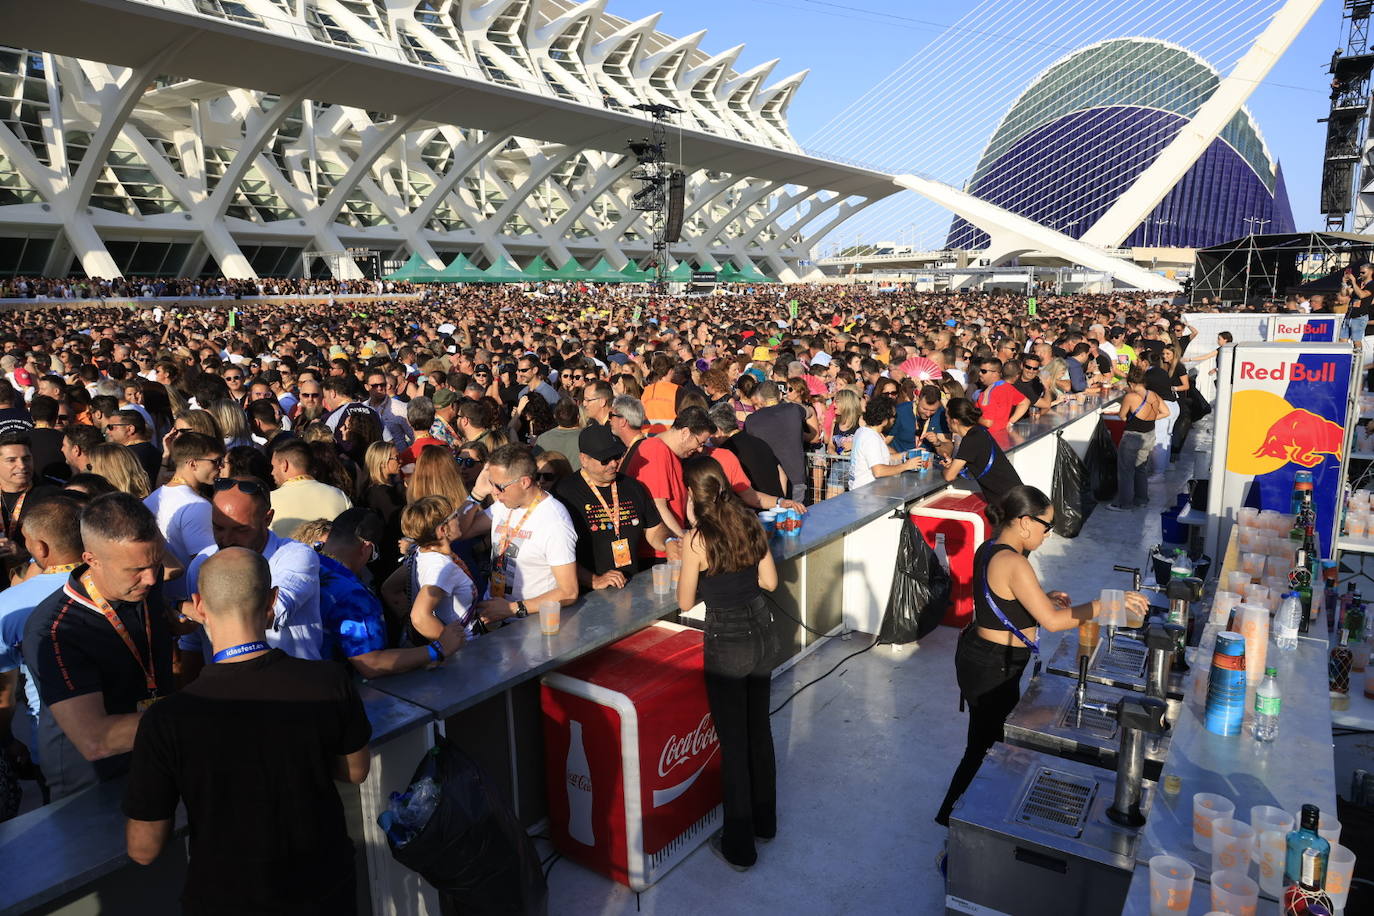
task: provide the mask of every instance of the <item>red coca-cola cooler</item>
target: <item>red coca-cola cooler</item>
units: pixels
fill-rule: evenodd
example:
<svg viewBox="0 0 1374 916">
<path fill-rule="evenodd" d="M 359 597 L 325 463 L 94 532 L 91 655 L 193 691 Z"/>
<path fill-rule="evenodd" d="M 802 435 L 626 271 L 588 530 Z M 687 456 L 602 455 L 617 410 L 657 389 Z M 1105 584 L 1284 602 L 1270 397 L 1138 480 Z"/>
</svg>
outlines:
<svg viewBox="0 0 1374 916">
<path fill-rule="evenodd" d="M 942 544 L 951 579 L 950 605 L 943 621 L 944 625 L 962 627 L 971 619 L 973 612 L 973 569 L 976 550 L 986 539 L 989 528 L 984 512 L 987 504 L 981 495 L 962 491 L 952 491 L 937 495 L 912 510 L 911 519 L 931 547 L 940 553 L 938 545 Z"/>
<path fill-rule="evenodd" d="M 704 689 L 702 632 L 662 621 L 619 641 L 543 677 L 541 695 L 544 725 L 550 835 L 555 846 L 563 855 L 642 892 L 722 826 L 719 745 Z"/>
</svg>

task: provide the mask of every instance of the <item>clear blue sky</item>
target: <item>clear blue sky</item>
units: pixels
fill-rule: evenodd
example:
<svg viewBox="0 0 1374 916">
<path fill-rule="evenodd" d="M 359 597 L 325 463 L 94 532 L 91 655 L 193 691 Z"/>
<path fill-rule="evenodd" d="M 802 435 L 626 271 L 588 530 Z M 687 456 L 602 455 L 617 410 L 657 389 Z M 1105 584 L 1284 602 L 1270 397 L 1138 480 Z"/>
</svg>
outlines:
<svg viewBox="0 0 1374 916">
<path fill-rule="evenodd" d="M 747 45 L 736 66 L 741 70 L 774 58 L 781 59 L 772 76 L 779 78 L 807 68 L 811 71 L 791 106 L 789 116 L 793 135 L 804 141 L 838 111 L 907 60 L 968 8 L 964 2 L 925 0 L 683 0 L 610 0 L 607 11 L 631 19 L 662 11 L 659 30 L 679 37 L 705 28 L 709 30 L 701 48 L 715 54 L 742 42 Z M 1325 126 L 1316 122 L 1327 113 L 1329 77 L 1325 71 L 1332 51 L 1343 39 L 1340 1 L 1327 0 L 1248 103 L 1273 153 L 1283 166 L 1298 228 L 1321 229 L 1318 199 Z"/>
</svg>

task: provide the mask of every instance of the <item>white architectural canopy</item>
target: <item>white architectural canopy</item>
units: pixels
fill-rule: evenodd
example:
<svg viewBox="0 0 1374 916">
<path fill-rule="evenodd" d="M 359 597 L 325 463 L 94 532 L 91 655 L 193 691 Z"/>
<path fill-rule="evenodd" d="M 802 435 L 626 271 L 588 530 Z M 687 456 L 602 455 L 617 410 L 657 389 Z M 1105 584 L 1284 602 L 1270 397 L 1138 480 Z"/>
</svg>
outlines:
<svg viewBox="0 0 1374 916">
<path fill-rule="evenodd" d="M 657 15 L 633 23 L 609 13 L 607 0 L 46 0 L 0 8 L 0 151 L 0 272 L 59 275 L 76 266 L 91 276 L 219 274 L 236 277 L 297 272 L 303 252 L 368 248 L 397 261 L 415 253 L 436 268 L 461 252 L 479 264 L 540 256 L 556 268 L 575 258 L 585 266 L 603 258 L 617 269 L 650 254 L 651 228 L 631 206 L 633 158 L 625 153 L 627 142 L 648 132 L 638 104 L 667 104 L 682 110 L 670 135 L 668 155 L 688 172 L 683 241 L 669 249 L 673 259 L 712 269 L 726 264 L 788 280 L 804 275 L 812 239 L 898 188 L 883 174 L 805 155 L 787 131 L 786 111 L 805 74 L 774 76 L 776 61 L 738 70 L 742 45 L 712 56 L 699 48 L 704 32 L 677 39 L 656 31 Z M 319 261 L 343 272 L 357 270 L 351 259 Z"/>
</svg>

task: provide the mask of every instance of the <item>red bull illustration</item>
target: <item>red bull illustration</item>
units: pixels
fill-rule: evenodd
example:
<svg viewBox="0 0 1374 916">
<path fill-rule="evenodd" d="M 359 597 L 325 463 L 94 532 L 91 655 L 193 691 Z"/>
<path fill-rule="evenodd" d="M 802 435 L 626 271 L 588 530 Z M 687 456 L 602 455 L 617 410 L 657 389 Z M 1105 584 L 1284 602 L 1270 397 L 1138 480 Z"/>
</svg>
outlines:
<svg viewBox="0 0 1374 916">
<path fill-rule="evenodd" d="M 1269 427 L 1263 441 L 1252 455 L 1258 458 L 1273 458 L 1296 463 L 1306 468 L 1316 467 L 1326 455 L 1340 456 L 1346 433 L 1342 426 L 1306 409 L 1293 409 Z"/>
</svg>

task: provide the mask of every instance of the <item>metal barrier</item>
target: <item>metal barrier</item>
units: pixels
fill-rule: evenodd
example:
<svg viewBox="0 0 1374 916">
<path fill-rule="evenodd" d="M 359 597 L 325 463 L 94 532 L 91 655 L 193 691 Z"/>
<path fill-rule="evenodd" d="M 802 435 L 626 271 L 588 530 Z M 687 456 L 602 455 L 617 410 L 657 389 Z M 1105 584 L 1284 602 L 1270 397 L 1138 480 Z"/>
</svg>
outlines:
<svg viewBox="0 0 1374 916">
<path fill-rule="evenodd" d="M 851 459 L 848 454 L 840 455 L 819 450 L 807 453 L 808 472 L 807 477 L 807 503 L 812 504 L 840 495 L 848 489 Z"/>
</svg>

